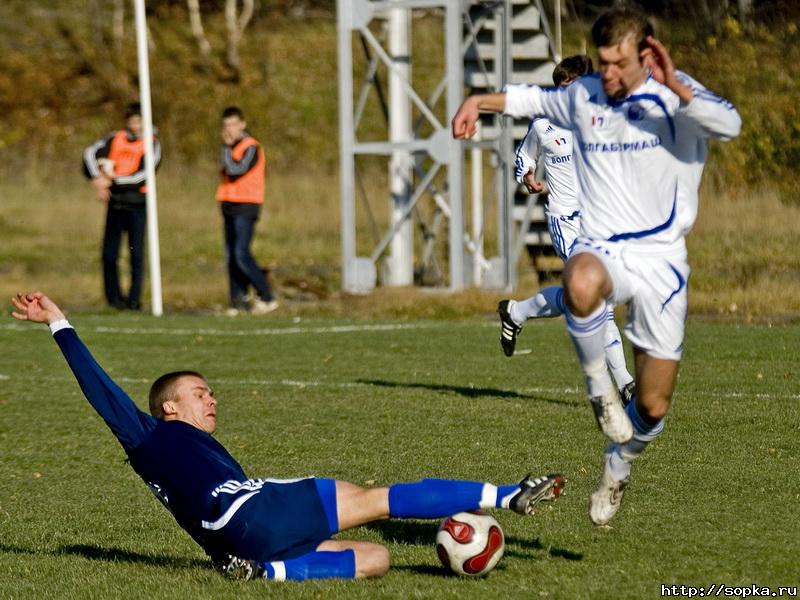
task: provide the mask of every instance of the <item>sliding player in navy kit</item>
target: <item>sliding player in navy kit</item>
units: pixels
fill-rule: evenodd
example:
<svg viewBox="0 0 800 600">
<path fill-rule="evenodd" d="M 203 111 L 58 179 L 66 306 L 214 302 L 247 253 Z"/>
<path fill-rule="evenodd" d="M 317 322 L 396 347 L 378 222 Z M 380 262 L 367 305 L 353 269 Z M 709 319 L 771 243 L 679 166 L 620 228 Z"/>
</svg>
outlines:
<svg viewBox="0 0 800 600">
<path fill-rule="evenodd" d="M 256 576 L 278 580 L 297 580 L 334 577 L 348 578 L 384 575 L 389 567 L 389 552 L 384 546 L 370 542 L 330 539 L 335 533 L 376 520 L 391 518 L 436 518 L 478 508 L 506 508 L 521 514 L 533 514 L 538 504 L 560 497 L 565 480 L 561 475 L 525 478 L 518 484 L 497 486 L 482 482 L 430 479 L 378 488 L 365 488 L 343 481 L 310 477 L 290 480 L 252 479 L 214 437 L 218 402 L 204 377 L 195 371 L 172 372 L 159 377 L 150 389 L 149 414 L 139 410 L 131 398 L 102 370 L 56 304 L 38 291 L 13 297 L 15 319 L 47 324 L 88 400 L 119 440 L 133 468 L 186 531 L 226 572 L 249 578 Z"/>
</svg>

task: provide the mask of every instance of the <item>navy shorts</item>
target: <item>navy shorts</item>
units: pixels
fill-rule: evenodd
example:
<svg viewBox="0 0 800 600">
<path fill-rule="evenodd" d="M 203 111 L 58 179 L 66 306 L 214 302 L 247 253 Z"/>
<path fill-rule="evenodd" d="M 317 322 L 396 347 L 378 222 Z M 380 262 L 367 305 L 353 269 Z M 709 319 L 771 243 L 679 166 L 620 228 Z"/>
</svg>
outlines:
<svg viewBox="0 0 800 600">
<path fill-rule="evenodd" d="M 224 546 L 227 552 L 242 558 L 263 561 L 286 560 L 314 551 L 319 544 L 338 532 L 338 524 L 335 494 L 335 480 L 327 479 L 306 478 L 298 480 L 264 480 L 260 490 L 241 505 L 229 522 L 213 534 L 215 545 Z"/>
</svg>

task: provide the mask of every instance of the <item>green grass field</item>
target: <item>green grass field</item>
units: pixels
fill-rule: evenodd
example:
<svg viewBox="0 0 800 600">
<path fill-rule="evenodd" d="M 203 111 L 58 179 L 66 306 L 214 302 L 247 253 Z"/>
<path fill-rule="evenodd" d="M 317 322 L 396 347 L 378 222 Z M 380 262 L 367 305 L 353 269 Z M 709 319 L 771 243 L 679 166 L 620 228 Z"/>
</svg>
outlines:
<svg viewBox="0 0 800 600">
<path fill-rule="evenodd" d="M 0 322 L 0 597 L 5 598 L 341 598 L 647 598 L 660 596 L 661 585 L 798 586 L 800 545 L 800 377 L 797 360 L 800 326 L 732 325 L 690 320 L 683 369 L 665 433 L 634 466 L 632 482 L 611 530 L 593 529 L 587 517 L 588 497 L 598 479 L 603 440 L 584 401 L 575 359 L 561 320 L 528 325 L 518 347 L 530 351 L 506 360 L 499 351 L 495 321 L 488 317 L 467 322 L 303 320 L 178 316 L 163 318 L 73 313 L 71 320 L 107 371 L 143 406 L 149 382 L 164 371 L 189 367 L 206 373 L 220 400 L 218 438 L 253 476 L 286 478 L 317 473 L 371 486 L 432 476 L 512 482 L 528 472 L 562 471 L 569 476 L 568 495 L 531 519 L 496 511 L 507 538 L 506 557 L 486 580 L 464 580 L 444 575 L 432 545 L 438 523 L 415 521 L 383 523 L 357 529 L 345 535 L 388 544 L 394 567 L 384 579 L 363 582 L 339 581 L 298 584 L 228 581 L 210 569 L 206 557 L 157 502 L 125 462 L 121 448 L 84 399 L 44 326 Z"/>
</svg>

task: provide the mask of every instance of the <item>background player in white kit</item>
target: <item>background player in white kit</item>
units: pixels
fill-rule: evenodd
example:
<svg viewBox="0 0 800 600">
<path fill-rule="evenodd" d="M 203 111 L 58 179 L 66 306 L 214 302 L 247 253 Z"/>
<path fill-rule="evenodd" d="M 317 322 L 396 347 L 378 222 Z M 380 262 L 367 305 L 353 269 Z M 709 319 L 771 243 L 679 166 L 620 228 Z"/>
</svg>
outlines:
<svg viewBox="0 0 800 600">
<path fill-rule="evenodd" d="M 515 179 L 524 185 L 529 193 L 542 192 L 544 183 L 535 179 L 536 163 L 543 161 L 549 191 L 546 210 L 547 226 L 554 249 L 559 257 L 566 263 L 573 244 L 579 233 L 580 211 L 573 159 L 573 135 L 571 131 L 554 125 L 547 118 L 539 116 L 532 119 L 527 134 L 517 147 L 515 159 Z M 497 305 L 501 323 L 501 346 L 506 356 L 514 355 L 517 337 L 527 319 L 559 317 L 565 312 L 563 287 L 550 285 L 523 301 L 503 300 Z M 609 304 L 607 313 L 605 354 L 608 367 L 625 404 L 631 400 L 635 391 L 633 378 L 626 368 L 624 350 L 619 330 L 614 320 L 614 306 Z M 563 59 L 553 70 L 553 80 L 556 87 L 566 87 L 582 76 L 593 73 L 592 61 L 587 55 L 575 55 Z"/>
<path fill-rule="evenodd" d="M 675 386 L 683 345 L 689 271 L 685 239 L 696 218 L 699 186 L 710 137 L 727 140 L 739 135 L 742 120 L 733 106 L 675 68 L 665 47 L 653 37 L 652 26 L 637 8 L 619 7 L 603 12 L 591 28 L 599 60 L 599 74 L 582 78 L 566 89 L 544 90 L 535 86 L 508 86 L 504 93 L 471 96 L 464 102 L 451 122 L 455 139 L 473 136 L 480 109 L 518 116 L 544 115 L 558 125 L 571 129 L 575 136 L 574 156 L 582 214 L 581 232 L 563 274 L 568 325 L 586 380 L 589 398 L 602 431 L 613 441 L 605 451 L 603 472 L 598 489 L 591 496 L 589 516 L 596 525 L 605 525 L 616 513 L 629 478 L 631 463 L 662 431 Z M 624 409 L 607 370 L 604 355 L 606 301 L 628 304 L 627 336 L 634 346 L 637 392 L 636 399 Z"/>
</svg>

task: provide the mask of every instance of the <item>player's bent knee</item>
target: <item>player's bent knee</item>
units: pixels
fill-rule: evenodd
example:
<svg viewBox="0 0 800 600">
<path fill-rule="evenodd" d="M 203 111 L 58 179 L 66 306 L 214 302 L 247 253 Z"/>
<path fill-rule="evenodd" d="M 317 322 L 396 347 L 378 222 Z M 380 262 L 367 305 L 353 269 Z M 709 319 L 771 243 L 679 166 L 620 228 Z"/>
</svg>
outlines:
<svg viewBox="0 0 800 600">
<path fill-rule="evenodd" d="M 563 278 L 566 300 L 571 312 L 579 316 L 587 316 L 596 310 L 602 302 L 612 291 L 611 281 L 605 268 L 599 259 L 590 254 L 582 253 L 570 258 L 564 270 Z"/>
<path fill-rule="evenodd" d="M 670 407 L 670 399 L 663 396 L 651 397 L 641 399 L 637 406 L 637 410 L 641 416 L 652 422 L 656 422 L 664 418 L 668 412 Z"/>
<path fill-rule="evenodd" d="M 356 549 L 356 578 L 380 577 L 384 575 L 388 572 L 390 565 L 390 554 L 387 548 L 378 544 L 368 544 L 363 547 Z"/>
</svg>

